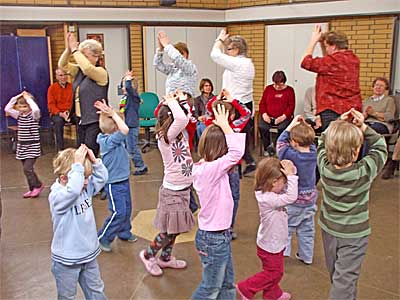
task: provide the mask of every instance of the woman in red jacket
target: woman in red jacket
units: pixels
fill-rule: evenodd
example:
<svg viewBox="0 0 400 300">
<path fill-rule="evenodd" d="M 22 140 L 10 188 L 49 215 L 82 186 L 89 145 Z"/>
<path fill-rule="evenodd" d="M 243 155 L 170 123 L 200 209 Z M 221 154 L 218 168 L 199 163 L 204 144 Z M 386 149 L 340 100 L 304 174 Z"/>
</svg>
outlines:
<svg viewBox="0 0 400 300">
<path fill-rule="evenodd" d="M 259 104 L 259 111 L 260 117 L 259 128 L 264 147 L 264 156 L 271 156 L 275 154 L 275 149 L 271 143 L 269 131 L 271 127 L 278 127 L 278 134 L 281 134 L 290 123 L 293 118 L 293 115 L 295 107 L 295 96 L 294 89 L 286 84 L 287 77 L 283 71 L 277 71 L 272 75 L 273 84 L 266 86 L 261 100 Z"/>
</svg>

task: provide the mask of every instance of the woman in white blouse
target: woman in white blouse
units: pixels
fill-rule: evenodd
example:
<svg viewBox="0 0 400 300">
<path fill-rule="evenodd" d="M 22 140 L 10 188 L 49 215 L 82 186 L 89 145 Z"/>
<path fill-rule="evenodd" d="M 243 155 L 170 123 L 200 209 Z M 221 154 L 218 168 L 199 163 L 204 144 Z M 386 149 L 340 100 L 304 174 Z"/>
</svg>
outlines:
<svg viewBox="0 0 400 300">
<path fill-rule="evenodd" d="M 216 40 L 210 55 L 213 61 L 225 68 L 223 75 L 222 88 L 229 90 L 233 98 L 246 105 L 249 110 L 253 112 L 253 83 L 255 72 L 254 66 L 251 59 L 247 57 L 248 48 L 245 39 L 239 36 L 229 36 L 223 28 Z M 247 166 L 243 173 L 244 175 L 255 170 L 256 166 L 250 151 L 250 136 L 253 126 L 253 120 L 250 120 L 242 132 L 247 132 L 246 139 L 246 144 L 245 153 L 243 157 L 247 164 Z"/>
</svg>

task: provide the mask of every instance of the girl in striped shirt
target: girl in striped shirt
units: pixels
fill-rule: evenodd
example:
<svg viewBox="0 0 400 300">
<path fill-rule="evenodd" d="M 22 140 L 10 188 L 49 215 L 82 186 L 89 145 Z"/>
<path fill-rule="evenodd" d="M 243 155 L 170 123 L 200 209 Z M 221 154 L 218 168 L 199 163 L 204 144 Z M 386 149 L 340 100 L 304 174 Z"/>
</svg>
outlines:
<svg viewBox="0 0 400 300">
<path fill-rule="evenodd" d="M 34 166 L 37 157 L 40 157 L 41 153 L 39 129 L 40 110 L 33 97 L 30 93 L 23 91 L 23 92 L 11 98 L 4 111 L 10 116 L 16 119 L 18 123 L 16 158 L 22 162 L 24 172 L 29 186 L 29 190 L 23 194 L 23 198 L 31 198 L 38 197 L 44 187 L 34 170 Z"/>
</svg>

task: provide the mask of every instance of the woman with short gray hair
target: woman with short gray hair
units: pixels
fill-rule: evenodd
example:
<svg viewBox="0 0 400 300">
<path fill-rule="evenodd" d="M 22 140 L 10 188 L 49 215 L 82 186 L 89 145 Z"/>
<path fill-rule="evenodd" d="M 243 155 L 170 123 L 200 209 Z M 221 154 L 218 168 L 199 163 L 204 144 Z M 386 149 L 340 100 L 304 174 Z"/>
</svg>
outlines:
<svg viewBox="0 0 400 300">
<path fill-rule="evenodd" d="M 229 36 L 223 28 L 216 40 L 210 55 L 213 61 L 225 68 L 222 81 L 222 88 L 227 90 L 231 93 L 232 97 L 245 105 L 248 109 L 254 113 L 253 105 L 254 101 L 253 96 L 253 82 L 255 74 L 255 69 L 252 60 L 247 57 L 248 47 L 245 39 L 240 36 Z M 256 165 L 250 151 L 250 139 L 253 127 L 253 121 L 251 118 L 243 131 L 247 133 L 246 138 L 246 146 L 243 158 L 246 161 L 247 165 L 243 173 L 245 175 L 252 172 L 256 169 Z"/>
<path fill-rule="evenodd" d="M 107 99 L 108 87 L 108 72 L 98 63 L 103 52 L 102 46 L 98 41 L 91 39 L 84 40 L 81 44 L 77 40 L 74 33 L 67 33 L 67 42 L 68 46 L 61 56 L 58 63 L 59 67 L 69 74 L 73 77 L 73 106 L 72 110 L 73 118 L 77 126 L 78 138 L 77 145 L 86 144 L 97 155 L 99 150 L 99 146 L 96 141 L 98 133 L 100 133 L 99 124 L 99 118 L 94 103 L 98 100 Z M 69 62 L 70 57 L 73 57 L 76 62 L 76 65 Z"/>
</svg>

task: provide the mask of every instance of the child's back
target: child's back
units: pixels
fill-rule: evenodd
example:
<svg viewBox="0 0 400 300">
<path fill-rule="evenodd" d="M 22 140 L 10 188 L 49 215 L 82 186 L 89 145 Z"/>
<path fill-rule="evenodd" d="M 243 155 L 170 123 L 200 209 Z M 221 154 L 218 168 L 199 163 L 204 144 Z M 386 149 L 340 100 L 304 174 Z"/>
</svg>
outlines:
<svg viewBox="0 0 400 300">
<path fill-rule="evenodd" d="M 352 109 L 342 115 L 340 120 L 332 122 L 326 131 L 321 136 L 318 147 L 318 165 L 320 172 L 323 191 L 323 199 L 319 223 L 321 227 L 326 264 L 332 284 L 329 295 L 329 299 L 348 299 L 355 300 L 357 296 L 357 284 L 363 260 L 366 254 L 368 243 L 368 236 L 371 232 L 369 221 L 369 211 L 368 207 L 369 193 L 372 181 L 383 168 L 387 155 L 386 145 L 383 137 L 378 134 L 372 129 L 365 125 L 363 115 L 357 111 Z M 364 137 L 368 144 L 369 152 L 360 161 L 356 162 Z"/>
</svg>

